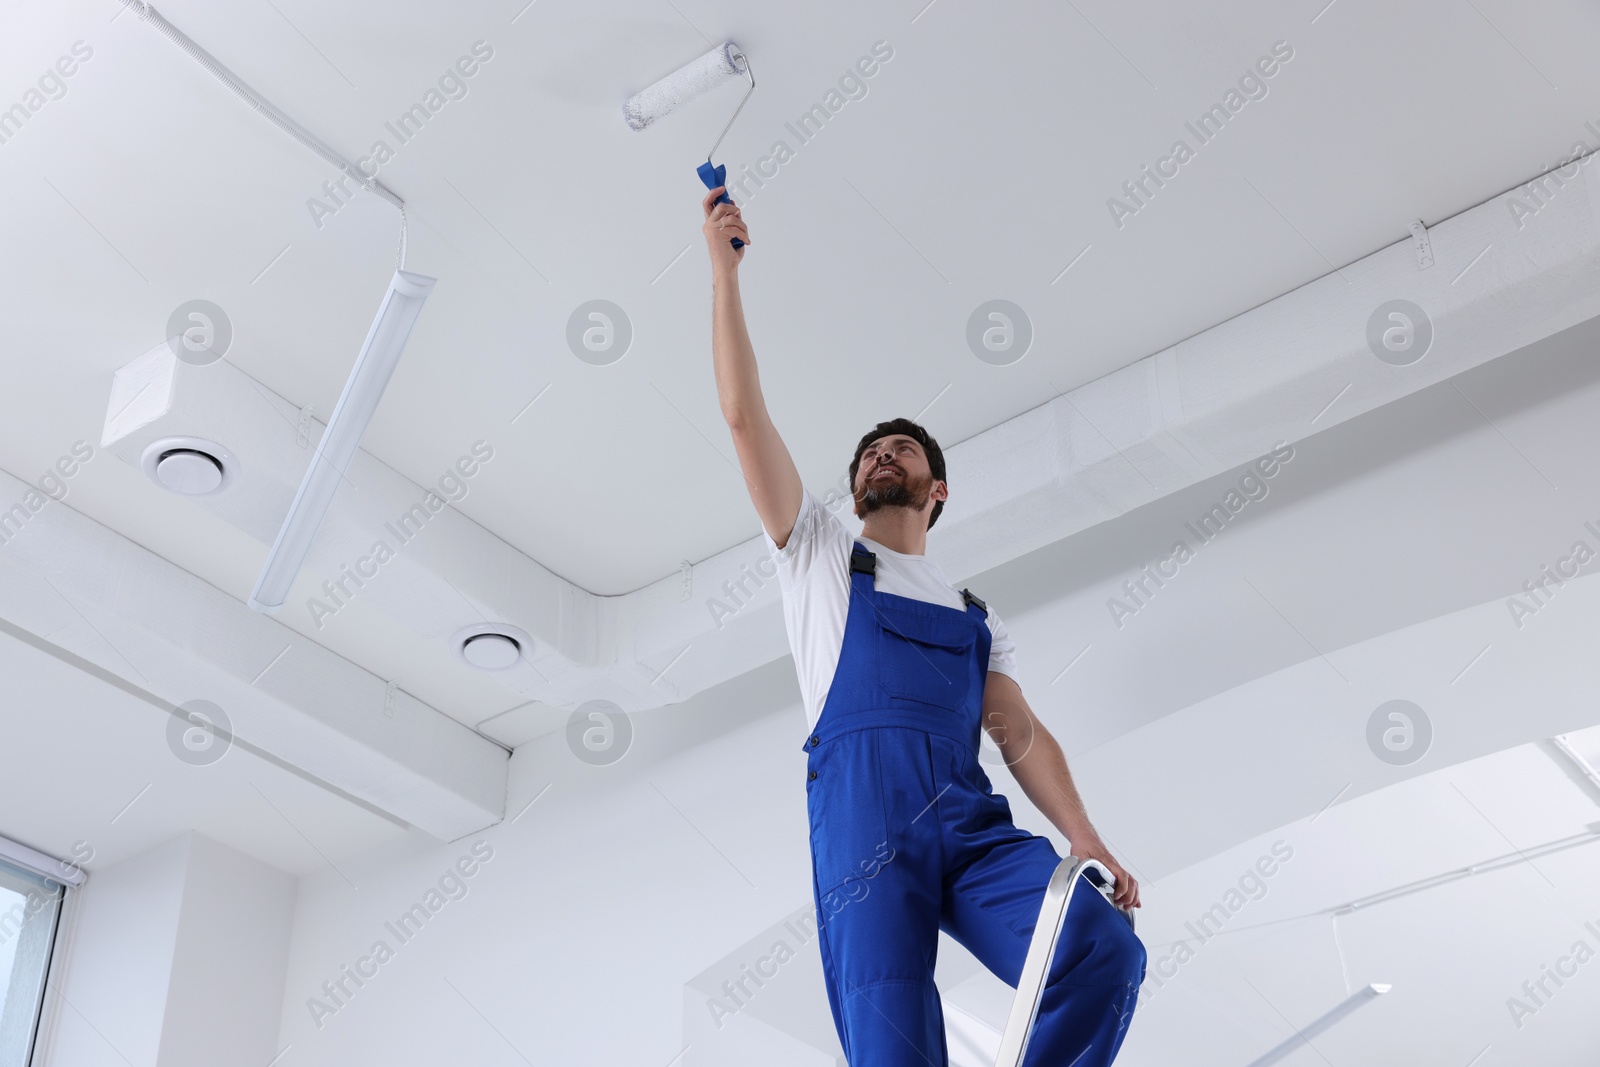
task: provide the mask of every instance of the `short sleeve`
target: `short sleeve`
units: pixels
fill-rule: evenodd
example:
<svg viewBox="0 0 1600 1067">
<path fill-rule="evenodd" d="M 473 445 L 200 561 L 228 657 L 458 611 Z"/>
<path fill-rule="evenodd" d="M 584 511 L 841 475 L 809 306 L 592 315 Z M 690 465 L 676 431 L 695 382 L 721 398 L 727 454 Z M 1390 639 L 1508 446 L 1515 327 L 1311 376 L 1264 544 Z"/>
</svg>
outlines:
<svg viewBox="0 0 1600 1067">
<path fill-rule="evenodd" d="M 795 525 L 781 550 L 763 526 L 763 536 L 776 568 L 783 599 L 785 621 L 809 724 L 814 726 L 818 720 L 840 658 L 850 601 L 849 559 L 854 538 L 842 521 L 808 491 L 803 491 Z"/>
<path fill-rule="evenodd" d="M 991 635 L 991 643 L 988 670 L 1004 674 L 1019 682 L 1016 664 L 1016 647 L 1005 626 L 995 611 L 991 607 L 987 613 L 987 621 Z"/>
<path fill-rule="evenodd" d="M 809 490 L 802 487 L 802 496 L 794 527 L 781 549 L 763 526 L 762 535 L 769 551 L 779 565 L 779 573 L 786 585 L 793 585 L 810 572 L 819 559 L 826 559 L 837 563 L 841 558 L 847 561 L 852 535 L 836 515 L 820 504 Z"/>
</svg>

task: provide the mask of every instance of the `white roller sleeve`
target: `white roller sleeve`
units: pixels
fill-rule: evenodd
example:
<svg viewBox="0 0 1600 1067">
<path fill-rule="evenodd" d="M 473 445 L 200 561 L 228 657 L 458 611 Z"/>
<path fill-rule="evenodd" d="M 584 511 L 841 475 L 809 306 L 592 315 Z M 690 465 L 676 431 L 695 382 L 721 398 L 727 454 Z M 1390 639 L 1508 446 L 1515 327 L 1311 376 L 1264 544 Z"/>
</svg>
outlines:
<svg viewBox="0 0 1600 1067">
<path fill-rule="evenodd" d="M 735 56 L 739 49 L 731 42 L 725 42 L 703 56 L 631 97 L 623 106 L 624 117 L 632 129 L 641 130 L 686 102 L 731 79 L 741 77 L 744 70 Z"/>
</svg>

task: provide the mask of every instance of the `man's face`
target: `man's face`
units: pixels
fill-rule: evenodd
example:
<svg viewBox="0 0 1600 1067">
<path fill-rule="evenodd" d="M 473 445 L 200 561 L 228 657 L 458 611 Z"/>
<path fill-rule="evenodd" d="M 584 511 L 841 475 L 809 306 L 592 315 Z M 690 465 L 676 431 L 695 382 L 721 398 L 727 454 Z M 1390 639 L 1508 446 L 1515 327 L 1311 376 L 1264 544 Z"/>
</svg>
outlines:
<svg viewBox="0 0 1600 1067">
<path fill-rule="evenodd" d="M 919 512 L 932 506 L 930 501 L 946 499 L 945 483 L 933 480 L 924 449 L 915 439 L 905 435 L 893 435 L 873 441 L 863 452 L 858 467 L 854 492 L 856 517 L 863 519 L 882 507 L 904 507 Z"/>
</svg>

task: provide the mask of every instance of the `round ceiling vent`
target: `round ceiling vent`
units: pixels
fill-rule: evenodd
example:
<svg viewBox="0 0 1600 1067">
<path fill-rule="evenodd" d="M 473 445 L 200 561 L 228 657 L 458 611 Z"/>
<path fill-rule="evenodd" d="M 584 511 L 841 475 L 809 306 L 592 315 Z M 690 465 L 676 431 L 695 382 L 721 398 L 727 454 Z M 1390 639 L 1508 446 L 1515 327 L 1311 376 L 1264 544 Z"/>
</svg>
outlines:
<svg viewBox="0 0 1600 1067">
<path fill-rule="evenodd" d="M 462 629 L 453 634 L 452 645 L 457 658 L 467 665 L 483 670 L 498 671 L 510 669 L 520 662 L 525 652 L 533 649 L 533 640 L 524 630 L 502 623 L 477 623 Z"/>
<path fill-rule="evenodd" d="M 472 665 L 486 670 L 501 670 L 514 664 L 520 656 L 520 644 L 514 639 L 502 634 L 480 634 L 467 639 L 462 646 L 463 657 Z"/>
<path fill-rule="evenodd" d="M 216 492 L 230 484 L 237 474 L 238 464 L 232 453 L 214 441 L 193 437 L 183 436 L 159 439 L 146 446 L 141 457 L 141 468 L 150 479 L 162 488 L 184 495 L 204 495 Z"/>
<path fill-rule="evenodd" d="M 173 491 L 188 495 L 199 495 L 212 492 L 221 486 L 223 466 L 210 454 L 194 449 L 173 449 L 165 452 L 157 459 L 156 476 L 159 483 Z"/>
</svg>

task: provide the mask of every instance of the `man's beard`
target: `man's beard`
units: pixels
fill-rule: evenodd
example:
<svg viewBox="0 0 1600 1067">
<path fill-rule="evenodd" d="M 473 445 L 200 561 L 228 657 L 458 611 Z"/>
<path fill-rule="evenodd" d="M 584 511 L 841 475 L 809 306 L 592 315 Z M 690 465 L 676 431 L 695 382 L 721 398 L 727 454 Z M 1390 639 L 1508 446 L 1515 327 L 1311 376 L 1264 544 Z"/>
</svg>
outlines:
<svg viewBox="0 0 1600 1067">
<path fill-rule="evenodd" d="M 877 484 L 870 478 L 855 499 L 855 513 L 858 518 L 864 519 L 873 512 L 885 507 L 902 507 L 919 512 L 927 503 L 934 480 L 930 473 L 919 477 L 903 473 L 900 477 L 887 479 L 887 484 Z"/>
</svg>

